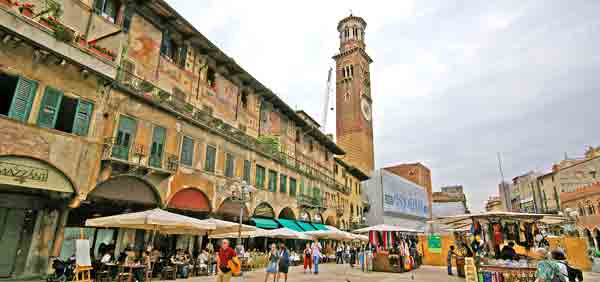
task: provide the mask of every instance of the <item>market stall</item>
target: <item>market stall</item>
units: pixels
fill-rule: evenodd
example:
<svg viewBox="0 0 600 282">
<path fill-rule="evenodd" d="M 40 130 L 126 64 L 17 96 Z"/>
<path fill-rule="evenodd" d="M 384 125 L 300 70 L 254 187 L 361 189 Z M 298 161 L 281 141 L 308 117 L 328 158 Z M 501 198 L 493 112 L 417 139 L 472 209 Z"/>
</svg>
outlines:
<svg viewBox="0 0 600 282">
<path fill-rule="evenodd" d="M 548 247 L 549 245 L 545 237 L 548 226 L 559 224 L 564 221 L 563 217 L 543 214 L 531 214 L 507 212 L 488 212 L 477 214 L 469 214 L 445 217 L 434 219 L 429 223 L 441 224 L 457 230 L 454 234 L 457 253 L 456 262 L 459 274 L 465 272 L 467 281 L 534 281 L 537 261 L 530 256 L 531 250 L 538 247 Z"/>
<path fill-rule="evenodd" d="M 368 250 L 360 254 L 360 259 L 363 269 L 370 269 L 381 272 L 405 272 L 418 268 L 421 254 L 416 250 L 419 243 L 417 234 L 423 232 L 417 230 L 404 228 L 396 225 L 382 224 L 352 231 L 358 234 L 368 234 L 369 245 Z"/>
</svg>

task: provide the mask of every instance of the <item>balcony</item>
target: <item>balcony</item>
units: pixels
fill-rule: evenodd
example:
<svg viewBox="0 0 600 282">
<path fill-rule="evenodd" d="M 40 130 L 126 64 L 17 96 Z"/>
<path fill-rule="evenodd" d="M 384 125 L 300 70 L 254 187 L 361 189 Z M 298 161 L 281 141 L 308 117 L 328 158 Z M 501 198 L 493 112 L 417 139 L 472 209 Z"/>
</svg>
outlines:
<svg viewBox="0 0 600 282">
<path fill-rule="evenodd" d="M 202 127 L 224 137 L 230 141 L 239 144 L 281 163 L 303 175 L 322 182 L 328 186 L 334 188 L 336 183 L 332 176 L 332 171 L 317 164 L 311 164 L 311 160 L 306 158 L 293 156 L 273 149 L 266 144 L 261 144 L 257 139 L 234 127 L 214 117 L 207 111 L 197 108 L 184 100 L 176 97 L 152 83 L 121 68 L 118 71 L 117 80 L 121 83 L 121 87 L 153 103 L 161 106 L 186 117 L 195 122 Z M 344 191 L 348 194 L 350 193 L 349 189 Z"/>
<path fill-rule="evenodd" d="M 178 166 L 178 159 L 176 155 L 166 153 L 164 157 L 152 154 L 148 157 L 147 145 L 138 143 L 128 144 L 124 144 L 116 139 L 118 138 L 105 138 L 102 159 L 106 161 L 113 161 L 129 166 L 128 170 L 131 172 L 141 170 L 145 173 L 151 170 L 153 171 L 171 174 L 177 170 Z"/>
<path fill-rule="evenodd" d="M 36 5 L 31 10 L 31 14 L 21 13 L 17 8 L 0 5 L 0 20 L 2 28 L 27 40 L 33 42 L 45 52 L 58 54 L 58 58 L 67 58 L 108 77 L 116 77 L 114 62 L 107 60 L 86 46 L 83 39 L 90 14 L 89 10 L 71 0 L 64 0 L 64 5 L 56 4 L 58 2 L 47 0 L 37 0 L 29 2 Z M 118 50 L 123 35 L 116 35 L 110 42 L 98 43 L 104 47 L 113 50 Z M 53 17 L 53 11 L 48 8 L 57 6 L 65 10 L 62 17 Z"/>
<path fill-rule="evenodd" d="M 340 216 L 344 215 L 344 208 L 340 206 L 339 205 L 336 209 L 336 215 Z"/>
<path fill-rule="evenodd" d="M 297 198 L 297 204 L 300 206 L 311 208 L 325 208 L 324 204 L 323 199 L 319 198 L 315 198 L 307 195 L 298 195 Z"/>
</svg>

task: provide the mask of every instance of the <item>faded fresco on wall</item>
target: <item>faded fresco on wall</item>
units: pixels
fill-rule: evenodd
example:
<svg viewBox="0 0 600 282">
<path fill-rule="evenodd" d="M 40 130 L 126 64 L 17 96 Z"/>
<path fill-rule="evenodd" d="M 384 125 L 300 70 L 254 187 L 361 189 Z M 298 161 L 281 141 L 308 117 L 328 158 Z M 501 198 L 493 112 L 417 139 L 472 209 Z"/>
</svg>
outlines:
<svg viewBox="0 0 600 282">
<path fill-rule="evenodd" d="M 215 103 L 215 110 L 221 117 L 225 122 L 232 124 L 236 121 L 236 110 L 239 105 L 237 99 L 238 99 L 239 87 L 229 81 L 221 76 L 217 76 L 216 80 L 217 86 L 217 92 L 214 97 Z"/>
<path fill-rule="evenodd" d="M 130 29 L 130 44 L 128 50 L 128 56 L 136 63 L 136 75 L 148 80 L 154 81 L 156 78 L 156 71 L 160 54 L 160 46 L 162 38 L 162 34 L 160 30 L 150 23 L 141 17 L 137 15 L 133 17 Z"/>
<path fill-rule="evenodd" d="M 188 95 L 193 94 L 193 81 L 197 81 L 198 76 L 190 72 L 184 70 L 166 58 L 161 56 L 159 66 L 159 77 L 158 86 L 168 91 L 172 91 L 176 87 L 184 92 Z"/>
</svg>

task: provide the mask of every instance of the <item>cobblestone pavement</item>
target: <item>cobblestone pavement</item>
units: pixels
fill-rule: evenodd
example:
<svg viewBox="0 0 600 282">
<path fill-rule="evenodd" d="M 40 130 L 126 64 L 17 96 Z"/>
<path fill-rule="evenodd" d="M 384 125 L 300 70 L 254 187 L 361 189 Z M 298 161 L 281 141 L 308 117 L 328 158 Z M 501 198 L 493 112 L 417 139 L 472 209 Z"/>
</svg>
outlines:
<svg viewBox="0 0 600 282">
<path fill-rule="evenodd" d="M 414 271 L 406 273 L 388 273 L 374 272 L 364 273 L 357 269 L 352 269 L 347 265 L 324 264 L 320 266 L 320 273 L 317 275 L 307 273 L 303 273 L 302 267 L 290 267 L 290 273 L 288 279 L 289 282 L 302 282 L 309 281 L 313 282 L 346 281 L 356 282 L 360 281 L 371 282 L 413 281 L 426 282 L 461 281 L 465 281 L 464 279 L 453 276 L 447 276 L 445 267 L 438 267 L 424 266 Z M 263 268 L 258 270 L 244 273 L 243 277 L 232 278 L 232 282 L 264 282 L 265 273 Z M 178 279 L 177 282 L 193 281 L 194 282 L 204 282 L 215 281 L 214 277 L 196 277 L 187 279 Z M 585 273 L 584 281 L 600 281 L 600 274 Z M 278 282 L 283 282 L 283 276 Z M 266 282 L 273 282 L 272 278 Z"/>
</svg>

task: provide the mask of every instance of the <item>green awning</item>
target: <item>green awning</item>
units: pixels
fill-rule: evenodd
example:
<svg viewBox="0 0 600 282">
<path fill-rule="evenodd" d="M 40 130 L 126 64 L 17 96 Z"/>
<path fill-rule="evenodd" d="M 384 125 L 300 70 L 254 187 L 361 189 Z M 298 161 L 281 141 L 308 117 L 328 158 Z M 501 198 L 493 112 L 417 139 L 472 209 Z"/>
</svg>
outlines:
<svg viewBox="0 0 600 282">
<path fill-rule="evenodd" d="M 297 224 L 305 231 L 313 231 L 318 230 L 314 227 L 309 223 L 308 222 L 296 221 Z"/>
<path fill-rule="evenodd" d="M 318 230 L 329 230 L 324 224 L 318 223 L 312 223 L 313 226 Z"/>
<path fill-rule="evenodd" d="M 274 220 L 273 219 L 261 218 L 257 218 L 253 217 L 250 221 L 254 223 L 256 227 L 266 229 L 275 229 L 279 228 L 279 224 Z"/>
<path fill-rule="evenodd" d="M 304 230 L 297 224 L 295 220 L 285 219 L 277 219 L 277 223 L 278 221 L 283 227 L 299 232 L 303 232 Z"/>
</svg>

